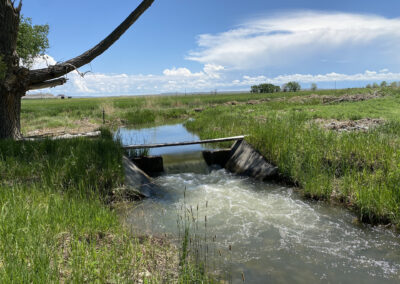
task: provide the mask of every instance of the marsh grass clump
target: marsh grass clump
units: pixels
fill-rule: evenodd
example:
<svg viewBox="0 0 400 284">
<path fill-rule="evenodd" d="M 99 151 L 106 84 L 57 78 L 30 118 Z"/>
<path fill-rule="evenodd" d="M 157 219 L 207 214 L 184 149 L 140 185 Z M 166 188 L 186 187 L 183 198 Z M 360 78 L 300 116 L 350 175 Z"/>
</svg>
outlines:
<svg viewBox="0 0 400 284">
<path fill-rule="evenodd" d="M 180 272 L 180 283 L 224 283 L 230 279 L 229 283 L 232 283 L 232 272 L 224 270 L 224 265 L 227 260 L 224 256 L 230 255 L 230 251 L 226 252 L 226 249 L 219 248 L 216 243 L 217 236 L 210 233 L 207 217 L 208 200 L 203 205 L 198 204 L 195 206 L 187 204 L 186 198 L 187 192 L 185 187 L 183 194 L 183 202 L 177 215 L 178 239 L 180 246 L 179 262 Z"/>
<path fill-rule="evenodd" d="M 148 123 L 152 123 L 154 122 L 156 117 L 154 113 L 150 110 L 146 109 L 140 110 L 142 109 L 138 109 L 132 112 L 126 112 L 122 117 L 126 122 L 127 124 L 132 125 L 136 125 Z"/>
<path fill-rule="evenodd" d="M 123 172 L 121 164 L 122 150 L 120 146 L 112 140 L 112 134 L 103 129 L 100 139 L 87 139 L 81 138 L 64 140 L 66 139 L 53 140 L 47 139 L 36 141 L 14 141 L 4 140 L 0 141 L 0 161 L 1 183 L 5 184 L 14 185 L 33 184 L 56 188 L 61 191 L 75 190 L 85 188 L 83 194 L 88 194 L 95 193 L 103 197 L 110 193 L 113 187 L 122 185 L 123 181 Z"/>
<path fill-rule="evenodd" d="M 130 158 L 145 157 L 149 155 L 150 151 L 150 149 L 148 148 L 144 148 L 140 149 L 127 149 L 126 152 L 127 156 Z"/>
</svg>

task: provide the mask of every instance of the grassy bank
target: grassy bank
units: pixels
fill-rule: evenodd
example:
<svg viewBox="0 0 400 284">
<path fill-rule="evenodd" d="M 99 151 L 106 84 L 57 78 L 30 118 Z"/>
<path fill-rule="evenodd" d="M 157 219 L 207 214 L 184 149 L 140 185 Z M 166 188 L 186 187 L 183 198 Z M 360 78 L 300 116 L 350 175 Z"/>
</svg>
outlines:
<svg viewBox="0 0 400 284">
<path fill-rule="evenodd" d="M 112 283 L 140 282 L 145 283 L 176 282 L 184 283 L 199 279 L 205 281 L 205 276 L 193 272 L 179 269 L 179 253 L 176 248 L 162 240 L 148 237 L 134 237 L 119 221 L 117 214 L 106 205 L 112 190 L 121 186 L 124 180 L 121 159 L 122 150 L 119 145 L 112 140 L 109 132 L 103 131 L 102 137 L 97 139 L 50 140 L 34 141 L 0 141 L 0 282 L 5 283 L 91 282 Z"/>
</svg>

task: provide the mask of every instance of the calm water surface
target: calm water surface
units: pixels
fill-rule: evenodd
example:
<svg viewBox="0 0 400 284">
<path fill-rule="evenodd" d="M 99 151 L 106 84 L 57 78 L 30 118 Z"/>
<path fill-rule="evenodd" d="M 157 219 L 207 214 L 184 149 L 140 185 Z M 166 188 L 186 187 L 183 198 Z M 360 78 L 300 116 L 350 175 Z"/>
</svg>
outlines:
<svg viewBox="0 0 400 284">
<path fill-rule="evenodd" d="M 215 244 L 208 255 L 212 258 L 216 250 L 221 250 L 223 257 L 217 255 L 209 262 L 218 264 L 220 269 L 230 274 L 234 283 L 242 283 L 241 272 L 245 275 L 246 283 L 400 283 L 400 237 L 385 229 L 358 224 L 354 222 L 355 216 L 348 211 L 343 209 L 303 200 L 292 189 L 268 183 L 258 182 L 248 178 L 235 176 L 222 169 L 211 169 L 206 167 L 198 149 L 170 148 L 159 148 L 154 154 L 165 154 L 167 173 L 156 178 L 156 182 L 163 187 L 164 191 L 144 201 L 127 213 L 127 219 L 135 230 L 156 235 L 166 234 L 172 238 L 177 235 L 177 219 L 184 201 L 187 207 L 199 208 L 199 218 L 204 225 L 203 216 L 207 216 L 207 236 L 216 236 Z M 129 133 L 130 140 L 138 138 L 134 143 L 144 143 L 139 139 L 145 139 L 147 143 L 194 140 L 199 139 L 186 131 L 181 125 L 130 131 L 125 129 L 120 133 Z M 184 151 L 184 155 L 170 155 Z M 228 246 L 232 246 L 232 252 L 228 251 Z M 183 194 L 186 189 L 186 199 Z"/>
</svg>

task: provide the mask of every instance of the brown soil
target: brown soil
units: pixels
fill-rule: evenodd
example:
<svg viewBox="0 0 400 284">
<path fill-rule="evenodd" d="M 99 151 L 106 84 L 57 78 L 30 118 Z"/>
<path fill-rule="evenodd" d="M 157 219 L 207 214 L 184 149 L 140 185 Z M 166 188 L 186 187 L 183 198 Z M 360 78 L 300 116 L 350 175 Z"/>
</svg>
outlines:
<svg viewBox="0 0 400 284">
<path fill-rule="evenodd" d="M 348 102 L 355 102 L 373 99 L 379 98 L 384 96 L 383 94 L 377 91 L 373 92 L 375 93 L 353 94 L 351 95 L 347 94 L 340 96 L 334 96 L 322 95 L 312 94 L 308 96 L 298 96 L 288 99 L 288 101 L 293 102 L 303 103 L 307 102 L 311 100 L 318 100 L 322 102 L 320 103 L 327 104 L 335 103 Z"/>
<path fill-rule="evenodd" d="M 313 121 L 318 124 L 325 129 L 330 130 L 341 132 L 358 131 L 366 131 L 384 123 L 384 119 L 379 119 L 363 118 L 365 119 L 355 120 L 356 121 L 350 120 L 343 120 L 341 121 L 333 119 L 317 119 Z"/>
<path fill-rule="evenodd" d="M 232 106 L 236 105 L 243 104 L 236 101 L 230 101 L 223 104 L 226 105 L 234 105 Z"/>
<path fill-rule="evenodd" d="M 74 121 L 75 126 L 77 127 L 73 128 L 67 127 L 45 128 L 37 129 L 32 131 L 28 131 L 24 136 L 25 138 L 29 138 L 50 137 L 59 136 L 67 134 L 75 134 L 86 133 L 96 131 L 99 127 L 100 125 L 92 123 L 86 118 L 80 120 Z"/>
<path fill-rule="evenodd" d="M 339 103 L 346 102 L 355 102 L 373 99 L 379 98 L 385 96 L 377 90 L 373 93 L 355 94 L 346 94 L 341 96 L 337 96 L 321 95 L 313 94 L 306 96 L 297 96 L 289 98 L 284 98 L 284 97 L 272 99 L 267 98 L 255 100 L 251 100 L 244 102 L 231 101 L 223 103 L 225 105 L 230 106 L 243 105 L 245 104 L 250 105 L 255 105 L 270 101 L 285 101 L 297 103 L 304 103 L 308 102 L 312 100 L 316 100 L 323 104 Z"/>
<path fill-rule="evenodd" d="M 272 100 L 268 98 L 262 98 L 264 99 L 254 100 L 243 101 L 241 102 L 235 101 L 231 101 L 223 103 L 223 105 L 231 106 L 240 105 L 246 105 L 244 104 L 251 105 L 255 105 L 270 101 Z M 220 104 L 215 104 L 211 106 L 217 106 Z"/>
</svg>

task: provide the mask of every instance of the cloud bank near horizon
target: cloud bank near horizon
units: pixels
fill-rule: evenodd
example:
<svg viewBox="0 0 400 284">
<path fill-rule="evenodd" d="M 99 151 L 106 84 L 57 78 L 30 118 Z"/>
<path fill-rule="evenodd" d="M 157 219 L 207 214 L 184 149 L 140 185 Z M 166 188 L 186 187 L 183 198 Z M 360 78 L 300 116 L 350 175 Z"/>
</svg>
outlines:
<svg viewBox="0 0 400 284">
<path fill-rule="evenodd" d="M 156 75 L 150 74 L 146 75 L 140 74 L 135 75 L 119 74 L 88 73 L 83 78 L 75 71 L 66 76 L 69 80 L 66 85 L 58 87 L 46 91 L 50 92 L 54 91 L 71 95 L 80 96 L 101 96 L 124 95 L 152 94 L 182 92 L 195 92 L 210 91 L 215 89 L 222 90 L 248 90 L 251 85 L 263 83 L 270 83 L 280 85 L 290 81 L 296 81 L 303 84 L 335 82 L 364 82 L 381 81 L 385 80 L 390 81 L 400 81 L 400 73 L 393 73 L 386 69 L 378 71 L 371 71 L 367 70 L 363 73 L 349 74 L 333 73 L 311 75 L 313 74 L 295 74 L 281 75 L 273 77 L 268 77 L 264 75 L 254 76 L 245 75 L 233 80 L 227 80 L 224 75 L 224 69 L 222 66 L 206 65 L 201 72 L 193 72 L 187 68 L 177 68 L 165 69 L 162 74 Z M 46 62 L 53 62 L 52 57 L 48 57 Z M 41 67 L 46 67 L 41 61 Z"/>
</svg>

